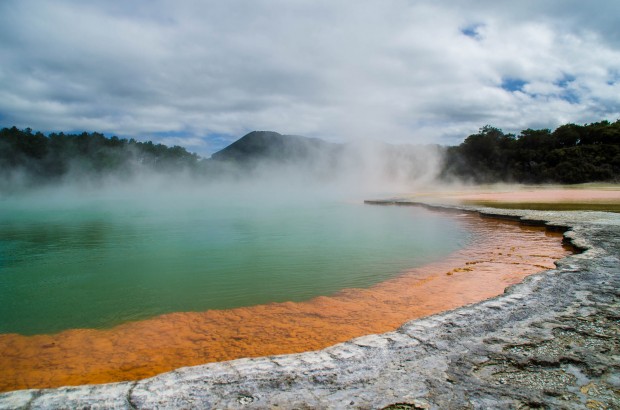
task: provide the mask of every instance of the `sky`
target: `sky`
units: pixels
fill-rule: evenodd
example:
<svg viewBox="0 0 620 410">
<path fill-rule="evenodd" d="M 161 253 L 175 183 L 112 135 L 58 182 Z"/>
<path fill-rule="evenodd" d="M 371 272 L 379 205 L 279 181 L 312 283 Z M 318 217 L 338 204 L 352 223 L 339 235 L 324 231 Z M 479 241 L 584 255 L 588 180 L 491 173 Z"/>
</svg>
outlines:
<svg viewBox="0 0 620 410">
<path fill-rule="evenodd" d="M 108 0 L 0 0 L 0 126 L 28 127 L 46 133 L 91 131 L 182 146 L 205 157 L 253 130 L 268 130 L 341 142 L 366 139 L 396 143 L 455 145 L 487 123 L 512 133 L 527 128 L 553 128 L 565 123 L 584 123 L 620 119 L 620 0 L 528 0 L 501 2 L 494 0 L 358 0 L 228 0 L 224 1 L 144 0 L 124 1 Z"/>
</svg>

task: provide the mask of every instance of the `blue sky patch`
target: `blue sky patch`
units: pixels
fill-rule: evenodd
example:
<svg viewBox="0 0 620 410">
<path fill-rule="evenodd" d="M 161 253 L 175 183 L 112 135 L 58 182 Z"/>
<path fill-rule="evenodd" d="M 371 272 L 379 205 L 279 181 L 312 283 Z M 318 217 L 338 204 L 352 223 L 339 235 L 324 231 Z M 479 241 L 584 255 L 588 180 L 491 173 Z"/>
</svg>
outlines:
<svg viewBox="0 0 620 410">
<path fill-rule="evenodd" d="M 559 98 L 572 104 L 577 104 L 581 101 L 573 86 L 574 81 L 577 80 L 575 76 L 565 73 L 560 79 L 554 82 L 554 84 L 562 89 L 558 96 Z"/>
<path fill-rule="evenodd" d="M 227 134 L 219 134 L 211 133 L 213 134 L 208 134 L 205 138 L 208 143 L 209 151 L 209 156 L 214 153 L 219 151 L 232 143 L 242 136 L 234 137 Z"/>
<path fill-rule="evenodd" d="M 576 79 L 576 77 L 572 75 L 568 74 L 564 74 L 562 78 L 556 81 L 554 84 L 562 88 L 565 88 Z"/>
<path fill-rule="evenodd" d="M 176 137 L 181 138 L 185 138 L 194 136 L 189 132 L 185 130 L 172 130 L 170 131 L 152 132 L 148 134 L 153 137 L 163 138 Z"/>
<path fill-rule="evenodd" d="M 481 38 L 480 31 L 479 33 L 479 28 L 483 26 L 482 24 L 473 24 L 463 28 L 460 30 L 462 34 L 468 37 L 472 38 L 476 40 L 480 40 Z"/>
<path fill-rule="evenodd" d="M 194 152 L 203 157 L 209 158 L 214 153 L 226 147 L 239 138 L 231 135 L 219 133 L 210 133 L 200 136 L 186 130 L 180 130 L 176 131 L 169 131 L 152 133 L 149 135 L 159 142 L 168 146 L 177 145 L 185 146 L 189 152 Z M 197 139 L 204 141 L 204 144 L 199 145 L 195 144 Z M 187 139 L 187 142 L 183 142 L 182 139 Z"/>
<path fill-rule="evenodd" d="M 513 78 L 507 77 L 502 80 L 501 87 L 503 89 L 510 92 L 521 91 L 523 91 L 523 87 L 528 83 L 525 81 L 517 78 Z"/>
<path fill-rule="evenodd" d="M 564 91 L 559 94 L 560 99 L 561 99 L 568 102 L 572 104 L 577 104 L 581 101 L 577 93 L 573 90 L 569 89 L 565 89 Z"/>
</svg>

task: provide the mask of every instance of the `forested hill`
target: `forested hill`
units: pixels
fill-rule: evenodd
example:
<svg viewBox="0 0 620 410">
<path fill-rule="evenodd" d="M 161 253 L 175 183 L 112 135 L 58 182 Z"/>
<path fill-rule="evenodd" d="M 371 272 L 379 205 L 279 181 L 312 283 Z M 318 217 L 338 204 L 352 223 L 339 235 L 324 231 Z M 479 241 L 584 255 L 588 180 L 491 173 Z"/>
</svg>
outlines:
<svg viewBox="0 0 620 410">
<path fill-rule="evenodd" d="M 304 161 L 326 155 L 336 156 L 342 148 L 340 144 L 331 143 L 315 138 L 310 138 L 292 135 L 283 135 L 276 132 L 266 131 L 253 131 L 213 155 L 212 158 L 218 161 L 254 162 L 259 160 L 263 160 L 286 162 L 292 163 L 300 161 Z"/>
<path fill-rule="evenodd" d="M 476 182 L 563 183 L 579 183 L 599 181 L 611 181 L 620 182 L 620 120 L 613 123 L 605 121 L 583 125 L 565 124 L 552 131 L 548 129 L 535 130 L 529 129 L 521 131 L 518 135 L 506 134 L 497 128 L 489 126 L 482 127 L 478 133 L 468 136 L 463 143 L 458 146 L 447 148 L 442 174 L 443 178 L 467 179 Z"/>
<path fill-rule="evenodd" d="M 133 139 L 128 140 L 115 137 L 107 138 L 99 133 L 87 133 L 75 134 L 53 133 L 47 136 L 39 132 L 34 133 L 31 129 L 20 130 L 14 127 L 0 129 L 0 178 L 13 178 L 17 175 L 22 179 L 34 180 L 42 183 L 62 177 L 70 173 L 89 176 L 115 174 L 126 175 L 135 171 L 137 167 L 146 167 L 166 171 L 194 168 L 198 165 L 199 157 L 178 146 L 169 147 L 151 142 L 139 142 Z"/>
</svg>

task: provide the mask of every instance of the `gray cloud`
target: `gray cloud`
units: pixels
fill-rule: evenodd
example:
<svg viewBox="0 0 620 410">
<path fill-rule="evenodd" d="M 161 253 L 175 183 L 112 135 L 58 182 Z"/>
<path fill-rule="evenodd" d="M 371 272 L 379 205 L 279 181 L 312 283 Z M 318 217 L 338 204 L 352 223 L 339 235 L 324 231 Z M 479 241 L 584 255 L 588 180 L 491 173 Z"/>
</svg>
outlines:
<svg viewBox="0 0 620 410">
<path fill-rule="evenodd" d="M 220 143 L 224 135 L 234 139 L 253 128 L 332 139 L 368 138 L 397 142 L 426 142 L 455 143 L 487 123 L 512 131 L 530 127 L 554 127 L 565 122 L 587 122 L 620 117 L 620 31 L 614 17 L 620 15 L 618 1 L 526 1 L 509 3 L 490 1 L 300 1 L 99 1 L 90 2 L 70 1 L 6 0 L 0 3 L 0 120 L 4 124 L 44 130 L 95 130 L 125 136 L 154 136 L 159 140 L 182 145 L 204 154 Z M 519 81 L 519 89 L 506 88 L 507 80 Z"/>
</svg>

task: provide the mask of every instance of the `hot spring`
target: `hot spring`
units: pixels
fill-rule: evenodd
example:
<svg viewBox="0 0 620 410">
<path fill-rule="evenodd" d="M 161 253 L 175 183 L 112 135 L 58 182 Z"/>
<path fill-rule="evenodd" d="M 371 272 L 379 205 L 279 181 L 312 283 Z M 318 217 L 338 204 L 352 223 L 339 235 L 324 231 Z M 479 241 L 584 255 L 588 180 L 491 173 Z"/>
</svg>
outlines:
<svg viewBox="0 0 620 410">
<path fill-rule="evenodd" d="M 392 277 L 407 269 L 437 260 L 466 245 L 470 238 L 467 229 L 456 221 L 422 209 L 366 206 L 360 202 L 326 198 L 256 197 L 250 194 L 215 193 L 155 195 L 148 194 L 82 195 L 54 190 L 54 194 L 4 198 L 0 203 L 0 333 L 46 334 L 74 328 L 108 328 L 125 322 L 150 318 L 164 313 L 224 309 L 287 301 L 304 301 L 317 296 L 330 295 L 344 288 L 366 288 Z"/>
<path fill-rule="evenodd" d="M 562 235 L 512 222 L 483 219 L 476 214 L 460 213 L 447 215 L 415 207 L 387 207 L 364 205 L 360 197 L 335 189 L 333 193 L 288 186 L 267 190 L 263 184 L 242 184 L 204 190 L 166 181 L 158 185 L 131 184 L 89 191 L 66 187 L 0 197 L 0 352 L 0 391 L 137 380 L 182 367 L 246 357 L 268 356 L 319 349 L 363 335 L 393 330 L 407 321 L 492 297 L 530 274 L 553 267 L 553 262 L 569 252 L 561 247 Z"/>
</svg>

